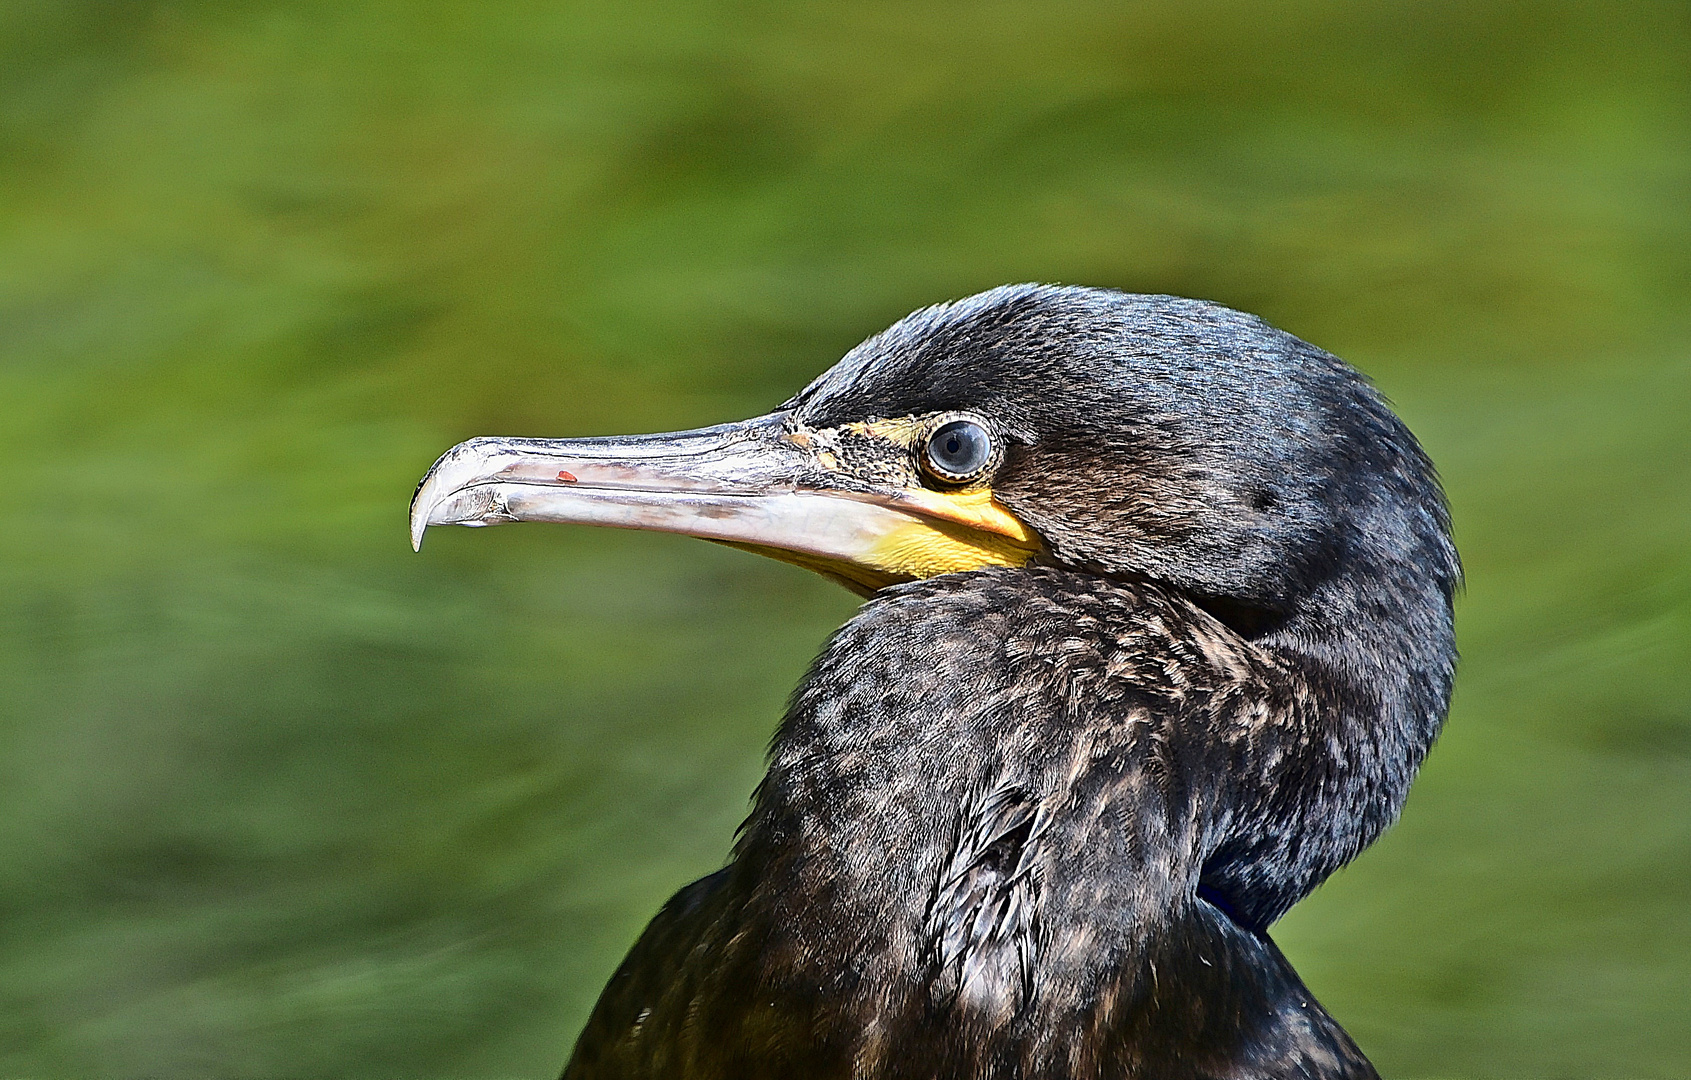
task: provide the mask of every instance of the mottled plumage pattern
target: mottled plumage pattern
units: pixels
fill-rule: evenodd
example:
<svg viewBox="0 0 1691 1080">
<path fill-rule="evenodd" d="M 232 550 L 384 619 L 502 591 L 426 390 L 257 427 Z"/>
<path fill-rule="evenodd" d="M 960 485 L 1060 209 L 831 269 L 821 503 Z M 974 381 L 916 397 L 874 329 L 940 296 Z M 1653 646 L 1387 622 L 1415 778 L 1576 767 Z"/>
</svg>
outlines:
<svg viewBox="0 0 1691 1080">
<path fill-rule="evenodd" d="M 1229 844 L 1237 804 L 1282 802 L 1271 791 L 1326 759 L 1338 741 L 1311 689 L 1273 657 L 1234 637 L 1206 613 L 1161 589 L 1045 567 L 960 574 L 887 590 L 835 636 L 796 695 L 732 867 L 677 896 L 608 987 L 567 1076 L 824 1077 L 1369 1076 L 1371 1071 L 1266 940 L 1237 925 L 1199 894 L 1207 863 Z M 1292 805 L 1278 828 L 1291 838 L 1315 805 Z M 969 858 L 1010 840 L 990 870 Z M 954 922 L 991 909 L 984 921 Z"/>
<path fill-rule="evenodd" d="M 1001 1026 L 1027 1005 L 1032 993 L 1041 935 L 1037 921 L 1039 882 L 1036 871 L 1048 816 L 1031 794 L 1017 786 L 999 786 L 957 812 L 957 842 L 939 881 L 926 921 L 929 957 L 937 972 L 933 989 L 934 999 L 978 1015 L 994 1017 Z"/>
</svg>

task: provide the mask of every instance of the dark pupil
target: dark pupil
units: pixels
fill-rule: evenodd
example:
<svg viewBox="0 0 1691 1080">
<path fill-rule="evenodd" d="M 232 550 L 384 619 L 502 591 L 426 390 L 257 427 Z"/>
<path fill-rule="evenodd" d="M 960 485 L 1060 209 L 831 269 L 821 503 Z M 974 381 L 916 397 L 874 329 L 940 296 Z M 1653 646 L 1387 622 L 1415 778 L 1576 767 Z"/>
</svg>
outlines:
<svg viewBox="0 0 1691 1080">
<path fill-rule="evenodd" d="M 984 466 L 990 453 L 990 447 L 986 433 L 976 424 L 966 421 L 955 421 L 939 428 L 929 445 L 930 457 L 935 467 L 948 474 L 958 477 L 968 476 Z"/>
</svg>

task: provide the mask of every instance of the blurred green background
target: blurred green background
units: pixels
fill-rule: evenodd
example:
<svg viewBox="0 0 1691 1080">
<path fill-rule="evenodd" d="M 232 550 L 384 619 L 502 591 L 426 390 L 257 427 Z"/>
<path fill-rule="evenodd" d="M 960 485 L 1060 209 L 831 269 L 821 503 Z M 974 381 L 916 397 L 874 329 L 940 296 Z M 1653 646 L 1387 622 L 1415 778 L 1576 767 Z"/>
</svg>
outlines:
<svg viewBox="0 0 1691 1080">
<path fill-rule="evenodd" d="M 1389 1075 L 1685 1077 L 1691 1064 L 1691 14 L 1686 3 L 1424 2 L 686 3 L 188 2 L 6 0 L 0 17 L 0 1075 L 546 1075 L 559 1067 L 601 983 L 663 897 L 723 859 L 786 692 L 855 598 L 792 568 L 680 538 L 559 528 L 434 531 L 422 557 L 409 552 L 404 515 L 413 484 L 440 450 L 472 434 L 557 435 L 668 429 L 738 418 L 773 406 L 861 338 L 914 307 L 1011 280 L 1067 281 L 1207 297 L 1248 309 L 1359 364 L 1392 396 L 1445 473 L 1468 571 L 1458 703 L 1398 828 L 1279 924 L 1276 934 L 1315 990 Z"/>
</svg>

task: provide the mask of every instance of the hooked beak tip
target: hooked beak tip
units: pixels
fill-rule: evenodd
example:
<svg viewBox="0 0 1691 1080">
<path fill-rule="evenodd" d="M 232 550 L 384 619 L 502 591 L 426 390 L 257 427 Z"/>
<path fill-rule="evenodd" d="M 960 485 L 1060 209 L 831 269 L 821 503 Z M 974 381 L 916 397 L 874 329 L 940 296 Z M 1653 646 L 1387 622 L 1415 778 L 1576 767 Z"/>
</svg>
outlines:
<svg viewBox="0 0 1691 1080">
<path fill-rule="evenodd" d="M 428 526 L 427 511 L 422 509 L 419 505 L 414 504 L 411 510 L 409 526 L 411 546 L 414 552 L 420 552 L 424 535 Z"/>
<path fill-rule="evenodd" d="M 430 523 L 429 518 L 434 501 L 431 482 L 434 476 L 433 468 L 418 485 L 409 509 L 409 529 L 411 545 L 414 552 L 420 552 L 424 535 Z"/>
</svg>

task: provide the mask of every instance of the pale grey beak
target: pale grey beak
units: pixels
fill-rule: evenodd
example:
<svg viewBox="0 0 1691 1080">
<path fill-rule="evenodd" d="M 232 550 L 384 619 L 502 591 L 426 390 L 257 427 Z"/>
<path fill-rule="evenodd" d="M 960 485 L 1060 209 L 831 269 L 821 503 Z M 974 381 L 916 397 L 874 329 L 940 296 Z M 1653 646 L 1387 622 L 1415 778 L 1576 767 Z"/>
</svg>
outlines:
<svg viewBox="0 0 1691 1080">
<path fill-rule="evenodd" d="M 672 532 L 744 546 L 824 572 L 863 593 L 910 576 L 879 569 L 876 552 L 903 532 L 929 528 L 921 511 L 892 505 L 896 494 L 843 490 L 838 475 L 823 468 L 802 440 L 794 437 L 781 413 L 742 422 L 678 433 L 583 439 L 474 438 L 451 449 L 426 473 L 413 498 L 410 519 L 412 544 L 418 550 L 428 526 L 444 524 L 480 526 L 522 521 L 570 523 Z"/>
</svg>

